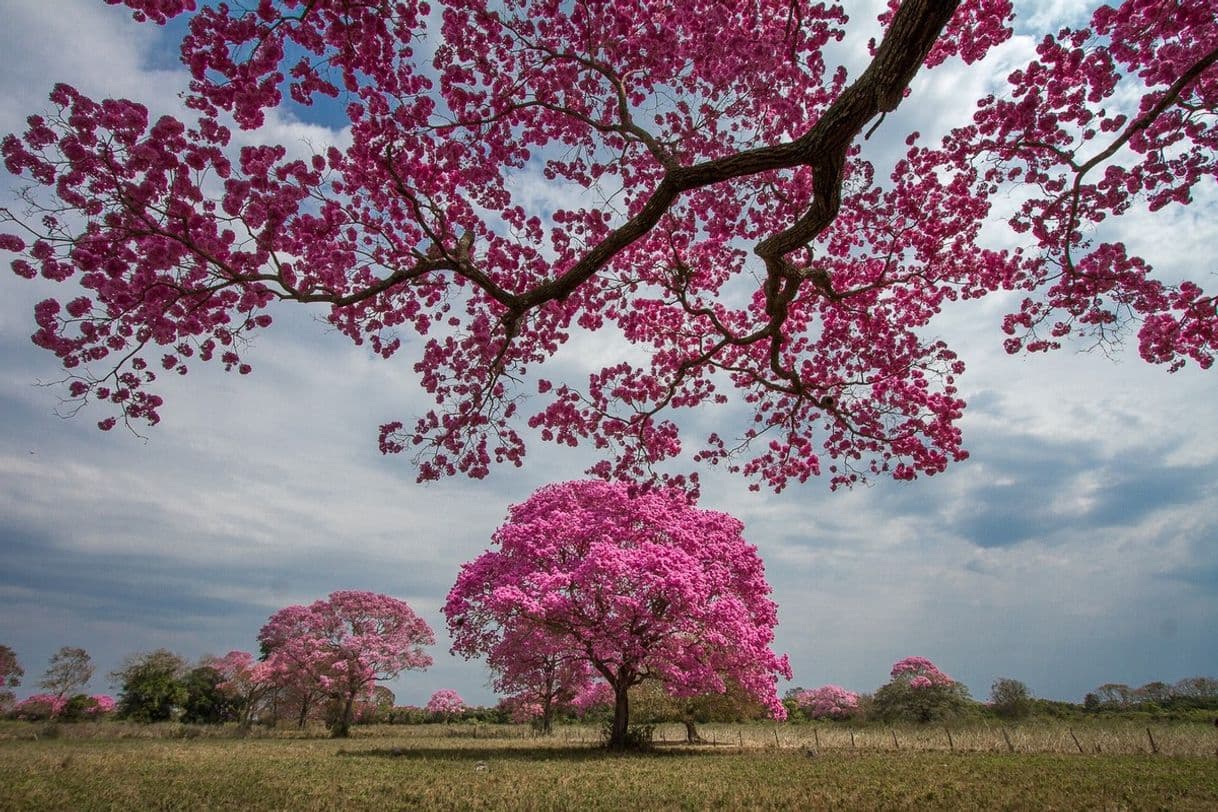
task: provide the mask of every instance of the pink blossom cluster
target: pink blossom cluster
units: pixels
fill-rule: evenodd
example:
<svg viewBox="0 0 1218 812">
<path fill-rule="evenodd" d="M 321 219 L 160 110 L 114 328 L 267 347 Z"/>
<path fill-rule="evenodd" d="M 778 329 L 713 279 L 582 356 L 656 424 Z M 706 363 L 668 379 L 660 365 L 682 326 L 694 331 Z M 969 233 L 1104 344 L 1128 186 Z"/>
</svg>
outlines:
<svg viewBox="0 0 1218 812">
<path fill-rule="evenodd" d="M 36 720 L 57 718 L 68 704 L 68 698 L 50 694 L 34 694 L 17 703 L 11 712 L 16 718 Z"/>
<path fill-rule="evenodd" d="M 543 717 L 545 710 L 542 704 L 527 694 L 502 698 L 500 703 L 501 707 L 507 710 L 509 719 L 516 724 L 527 724 Z"/>
<path fill-rule="evenodd" d="M 581 716 L 593 712 L 613 708 L 615 701 L 614 689 L 605 681 L 595 681 L 587 684 L 576 693 L 571 702 L 571 707 L 577 711 Z"/>
<path fill-rule="evenodd" d="M 90 697 L 91 701 L 90 705 L 85 708 L 84 713 L 91 717 L 103 716 L 111 713 L 115 711 L 117 707 L 117 702 L 112 696 L 103 694 L 97 694 Z"/>
<path fill-rule="evenodd" d="M 433 693 L 426 706 L 426 710 L 430 713 L 447 717 L 455 714 L 459 714 L 466 709 L 466 704 L 457 692 L 451 689 L 440 689 Z"/>
<path fill-rule="evenodd" d="M 843 5 L 695 0 L 565 4 L 552 0 L 396 0 L 392 3 L 303 0 L 197 4 L 194 0 L 121 0 L 138 19 L 160 24 L 189 13 L 181 46 L 189 120 L 155 115 L 135 100 L 91 98 L 61 83 L 50 94 L 52 109 L 0 144 L 6 170 L 31 187 L 29 216 L 6 211 L 0 242 L 18 276 L 65 286 L 35 306 L 33 342 L 58 356 L 69 400 L 103 404 L 102 428 L 161 420 L 160 375 L 183 375 L 203 362 L 248 375 L 250 338 L 270 326 L 272 301 L 326 306 L 335 329 L 387 359 L 406 347 L 433 409 L 380 425 L 381 451 L 414 455 L 420 479 L 486 475 L 493 464 L 523 464 L 525 423 L 545 441 L 598 450 L 590 475 L 698 488 L 696 475 L 668 472 L 673 459 L 720 466 L 776 491 L 824 474 L 834 488 L 870 478 L 933 475 L 967 456 L 961 435 L 963 359 L 935 334 L 934 322 L 951 302 L 1016 290 L 1023 299 L 1001 324 L 1009 352 L 1053 350 L 1068 337 L 1103 345 L 1136 328 L 1141 356 L 1174 370 L 1191 361 L 1208 369 L 1218 348 L 1216 299 L 1195 282 L 1164 279 L 1122 243 L 1101 240 L 1099 227 L 1136 210 L 1189 205 L 1198 186 L 1218 176 L 1218 31 L 1212 0 L 1130 0 L 1097 8 L 1086 27 L 1048 33 L 1031 61 L 936 146 L 908 134 L 908 153 L 887 173 L 861 157 L 860 142 L 906 99 L 915 75 L 955 59 L 974 64 L 1012 34 L 1010 0 L 891 0 L 868 67 L 854 80 L 824 57 L 852 26 Z M 262 131 L 268 114 L 321 102 L 345 111 L 350 142 L 300 160 Z M 618 334 L 642 351 L 622 354 L 583 380 L 552 380 L 545 369 L 575 330 Z M 738 426 L 691 439 L 676 415 L 717 405 L 745 416 Z M 536 206 L 516 180 L 534 166 L 569 204 Z M 1007 222 L 1018 244 L 982 233 L 998 200 L 1021 201 Z M 231 127 L 250 131 L 235 148 Z"/>
<path fill-rule="evenodd" d="M 860 697 L 855 693 L 836 685 L 830 684 L 816 689 L 801 691 L 795 695 L 796 703 L 812 718 L 847 718 L 857 711 Z"/>
<path fill-rule="evenodd" d="M 955 684 L 954 680 L 942 671 L 928 658 L 917 656 L 911 656 L 894 663 L 891 672 L 891 680 L 905 682 L 912 688 L 918 689 L 934 687 L 947 687 Z"/>
</svg>

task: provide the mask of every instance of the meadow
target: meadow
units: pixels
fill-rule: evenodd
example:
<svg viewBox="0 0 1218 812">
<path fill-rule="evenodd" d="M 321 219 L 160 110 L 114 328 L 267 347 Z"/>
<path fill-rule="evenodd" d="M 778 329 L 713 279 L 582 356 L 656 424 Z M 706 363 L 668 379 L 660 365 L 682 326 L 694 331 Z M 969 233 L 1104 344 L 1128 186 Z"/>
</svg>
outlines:
<svg viewBox="0 0 1218 812">
<path fill-rule="evenodd" d="M 551 737 L 533 737 L 526 728 L 482 725 L 369 726 L 355 728 L 349 740 L 328 739 L 322 731 L 258 731 L 240 738 L 233 729 L 164 725 L 139 726 L 104 722 L 52 727 L 21 722 L 0 725 L 0 809 L 617 809 L 788 808 L 811 809 L 1218 809 L 1218 730 L 1198 724 L 1151 727 L 1159 753 L 1153 752 L 1144 726 L 1128 724 L 1067 727 L 1051 724 L 1012 726 L 1004 737 L 995 727 L 981 725 L 953 730 L 950 745 L 944 728 L 863 728 L 854 730 L 834 725 L 707 725 L 701 732 L 712 744 L 691 746 L 680 743 L 681 726 L 660 726 L 651 752 L 613 755 L 597 747 L 597 729 L 564 725 Z"/>
</svg>

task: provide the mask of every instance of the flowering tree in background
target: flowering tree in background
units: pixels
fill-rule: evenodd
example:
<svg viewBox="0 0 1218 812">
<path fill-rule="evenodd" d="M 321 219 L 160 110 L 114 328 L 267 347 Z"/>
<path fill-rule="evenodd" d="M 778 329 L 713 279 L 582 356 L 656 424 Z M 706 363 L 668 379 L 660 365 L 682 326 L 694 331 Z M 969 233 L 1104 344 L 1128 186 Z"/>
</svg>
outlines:
<svg viewBox="0 0 1218 812">
<path fill-rule="evenodd" d="M 0 711 L 6 710 L 14 701 L 15 695 L 11 689 L 18 687 L 24 674 L 24 670 L 21 666 L 15 653 L 8 645 L 0 645 Z"/>
<path fill-rule="evenodd" d="M 54 694 L 41 693 L 32 695 L 18 703 L 13 709 L 13 714 L 15 718 L 32 721 L 50 720 L 59 717 L 68 704 L 68 699 Z"/>
<path fill-rule="evenodd" d="M 542 720 L 545 712 L 543 706 L 526 694 L 521 694 L 516 696 L 504 697 L 498 705 L 505 711 L 508 718 L 513 724 L 536 724 Z"/>
<path fill-rule="evenodd" d="M 337 737 L 348 736 L 355 702 L 360 696 L 370 694 L 377 680 L 391 679 L 406 670 L 427 668 L 432 661 L 422 647 L 436 643 L 431 629 L 405 602 L 385 595 L 364 591 L 335 591 L 327 598 L 306 606 L 290 606 L 275 612 L 261 630 L 258 638 L 274 670 L 307 679 L 336 704 L 332 733 Z"/>
<path fill-rule="evenodd" d="M 40 682 L 39 686 L 63 698 L 85 686 L 93 676 L 94 667 L 90 656 L 84 648 L 64 646 L 51 657 L 48 668 Z"/>
<path fill-rule="evenodd" d="M 924 722 L 939 721 L 958 717 L 967 713 L 972 705 L 967 688 L 943 672 L 927 657 L 910 656 L 896 662 L 891 669 L 891 680 L 877 691 L 874 697 L 875 714 L 882 720 Z"/>
<path fill-rule="evenodd" d="M 811 719 L 829 718 L 834 719 L 849 718 L 859 710 L 859 695 L 837 685 L 829 684 L 816 689 L 801 691 L 795 695 L 796 702 Z"/>
<path fill-rule="evenodd" d="M 156 379 L 209 361 L 248 374 L 247 339 L 271 325 L 274 302 L 324 305 L 334 328 L 388 358 L 409 343 L 422 384 L 438 405 L 416 420 L 381 425 L 381 450 L 414 452 L 420 478 L 485 475 L 492 462 L 522 463 L 524 421 L 546 440 L 607 450 L 594 475 L 638 479 L 683 452 L 777 489 L 827 472 L 834 487 L 867 477 L 932 475 L 963 457 L 957 352 L 929 336 L 945 303 L 1013 290 L 1024 296 L 1002 323 L 1008 352 L 1052 350 L 1066 339 L 1106 345 L 1135 325 L 1142 358 L 1174 370 L 1190 361 L 1209 368 L 1218 345 L 1215 298 L 1190 281 L 1171 283 L 1097 228 L 1129 213 L 1190 204 L 1195 189 L 1218 175 L 1218 28 L 1211 0 L 1130 0 L 1097 8 L 1086 27 L 1047 33 L 1032 60 L 937 144 L 908 133 L 906 153 L 891 166 L 873 166 L 860 146 L 903 101 L 917 72 L 980 60 L 1011 35 L 1011 0 L 892 0 L 867 66 L 855 77 L 826 60 L 826 49 L 855 32 L 844 5 L 773 0 L 734 4 L 689 0 L 562 5 L 549 0 L 438 0 L 439 15 L 422 0 L 269 0 L 256 4 L 207 4 L 190 15 L 180 53 L 191 74 L 184 121 L 124 100 L 95 101 L 62 84 L 51 92 L 52 110 L 2 142 L 7 171 L 29 181 L 27 214 L 10 213 L 0 247 L 16 254 L 15 273 L 70 284 L 35 307 L 35 342 L 61 359 L 68 399 L 107 404 L 101 427 L 160 420 Z M 349 120 L 350 144 L 299 160 L 276 142 L 232 148 L 233 126 L 257 134 L 270 110 L 319 103 Z M 647 351 L 645 363 L 626 350 L 585 381 L 547 379 L 541 369 L 575 331 L 610 331 Z M 672 412 L 731 403 L 746 414 L 727 436 L 683 438 Z M 157 24 L 196 8 L 194 0 L 106 0 Z M 536 205 L 519 177 L 539 167 L 556 197 Z"/>
<path fill-rule="evenodd" d="M 451 689 L 441 689 L 434 692 L 426 706 L 426 710 L 431 714 L 442 717 L 446 722 L 450 720 L 452 716 L 462 713 L 466 708 L 466 704 L 457 692 Z"/>
<path fill-rule="evenodd" d="M 512 695 L 519 704 L 536 705 L 539 710 L 529 721 L 536 721 L 540 732 L 547 734 L 552 731 L 554 714 L 573 700 L 588 684 L 594 673 L 586 658 L 569 648 L 565 639 L 548 633 L 545 628 L 519 616 L 509 625 L 504 627 L 498 639 L 494 641 L 486 652 L 487 663 L 493 674 L 492 688 L 499 693 Z"/>
<path fill-rule="evenodd" d="M 549 485 L 509 510 L 508 520 L 493 534 L 493 549 L 463 566 L 444 608 L 456 652 L 468 657 L 484 656 L 523 622 L 543 629 L 570 657 L 583 659 L 614 691 L 614 717 L 608 745 L 613 748 L 625 747 L 629 720 L 629 689 L 649 679 L 661 682 L 671 694 L 682 696 L 725 690 L 728 676 L 780 718 L 786 715 L 775 689 L 777 675 L 791 676 L 787 660 L 770 651 L 777 614 L 757 551 L 742 538 L 740 522 L 725 514 L 695 508 L 684 493 L 663 489 L 634 494 L 626 485 L 589 481 Z"/>
<path fill-rule="evenodd" d="M 571 707 L 583 718 L 601 713 L 610 714 L 614 711 L 615 695 L 613 687 L 602 681 L 598 680 L 584 686 L 571 701 Z"/>
<path fill-rule="evenodd" d="M 276 688 L 274 667 L 266 661 L 258 661 L 248 652 L 234 650 L 221 657 L 212 658 L 205 663 L 217 671 L 220 678 L 217 688 L 231 698 L 240 728 L 249 728 L 264 703 Z"/>
</svg>

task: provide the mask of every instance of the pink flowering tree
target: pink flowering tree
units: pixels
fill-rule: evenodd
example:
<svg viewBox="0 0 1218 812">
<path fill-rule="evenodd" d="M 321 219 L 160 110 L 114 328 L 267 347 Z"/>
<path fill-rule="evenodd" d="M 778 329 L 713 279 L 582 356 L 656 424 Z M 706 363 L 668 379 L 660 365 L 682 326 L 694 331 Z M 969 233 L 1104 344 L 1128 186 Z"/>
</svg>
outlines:
<svg viewBox="0 0 1218 812">
<path fill-rule="evenodd" d="M 910 656 L 896 662 L 891 669 L 890 682 L 881 687 L 874 696 L 874 706 L 877 716 L 886 721 L 930 722 L 956 718 L 973 711 L 975 704 L 971 700 L 966 686 L 955 681 L 926 657 Z"/>
<path fill-rule="evenodd" d="M 324 306 L 334 329 L 386 358 L 406 351 L 435 408 L 379 426 L 380 449 L 413 454 L 419 477 L 484 476 L 492 463 L 522 464 L 526 424 L 545 441 L 598 448 L 592 475 L 625 480 L 660 476 L 696 489 L 694 479 L 658 467 L 675 459 L 721 465 L 774 490 L 824 474 L 834 487 L 871 477 L 932 475 L 966 456 L 959 427 L 965 405 L 956 386 L 965 364 L 936 334 L 935 319 L 947 303 L 1009 290 L 1022 294 L 1001 324 L 1008 352 L 1044 352 L 1071 340 L 1104 345 L 1135 329 L 1142 358 L 1174 370 L 1187 363 L 1211 367 L 1218 341 L 1215 297 L 1193 281 L 1171 281 L 1096 228 L 1135 213 L 1187 204 L 1218 172 L 1218 28 L 1211 0 L 1131 0 L 1098 7 L 1085 26 L 1046 32 L 1034 58 L 939 141 L 908 132 L 900 159 L 874 166 L 862 144 L 909 97 L 912 78 L 946 64 L 974 64 L 1011 35 L 1011 0 L 890 0 L 867 65 L 855 76 L 825 58 L 830 44 L 859 35 L 844 3 L 675 1 L 562 4 L 552 0 L 268 0 L 255 4 L 197 4 L 192 0 L 108 0 L 157 25 L 188 12 L 180 58 L 190 73 L 184 118 L 153 113 L 134 100 L 92 99 L 64 84 L 52 89 L 50 110 L 2 142 L 5 168 L 28 185 L 23 212 L 5 212 L 1 243 L 17 275 L 63 285 L 34 308 L 34 342 L 59 358 L 68 402 L 101 404 L 100 427 L 158 423 L 163 403 L 157 381 L 210 362 L 245 376 L 253 370 L 249 339 L 271 326 L 275 302 Z M 261 133 L 267 113 L 316 105 L 347 120 L 351 143 L 301 159 Z M 575 331 L 602 332 L 636 345 L 583 379 L 552 380 L 547 364 Z M 736 423 L 701 437 L 682 434 L 678 411 L 718 406 Z M 538 168 L 557 197 L 536 204 L 517 179 Z"/>
<path fill-rule="evenodd" d="M 68 704 L 69 699 L 53 694 L 43 693 L 30 696 L 16 704 L 12 712 L 15 718 L 33 721 L 53 720 L 59 717 Z"/>
<path fill-rule="evenodd" d="M 647 680 L 659 680 L 672 695 L 686 696 L 725 689 L 728 676 L 780 717 L 786 713 L 776 694 L 777 676 L 791 677 L 787 660 L 770 651 L 777 614 L 757 551 L 741 537 L 742 525 L 729 515 L 695 508 L 685 493 L 665 489 L 635 492 L 621 484 L 587 481 L 548 485 L 509 511 L 508 520 L 493 534 L 493 548 L 462 567 L 444 608 L 456 652 L 468 657 L 485 656 L 522 622 L 540 627 L 571 657 L 581 659 L 614 690 L 614 716 L 608 745 L 619 750 L 626 745 L 629 720 L 629 689 Z"/>
<path fill-rule="evenodd" d="M 814 719 L 828 718 L 833 719 L 846 719 L 857 713 L 859 705 L 859 695 L 837 685 L 829 684 L 816 689 L 801 691 L 795 695 L 796 702 L 809 718 Z"/>
<path fill-rule="evenodd" d="M 554 715 L 562 708 L 568 706 L 592 679 L 594 672 L 586 659 L 577 652 L 572 651 L 564 638 L 550 634 L 545 628 L 520 617 L 506 627 L 485 653 L 493 676 L 492 687 L 496 692 L 513 696 L 521 703 L 538 706 L 539 712 L 528 721 L 535 721 L 539 731 L 544 734 L 552 732 Z"/>
<path fill-rule="evenodd" d="M 442 718 L 447 722 L 452 716 L 461 714 L 466 708 L 465 702 L 455 690 L 449 689 L 441 689 L 434 692 L 430 698 L 425 708 L 429 713 Z"/>
<path fill-rule="evenodd" d="M 104 694 L 96 694 L 89 697 L 91 703 L 82 711 L 87 718 L 95 719 L 113 714 L 117 708 L 117 702 L 112 696 Z"/>
<path fill-rule="evenodd" d="M 615 693 L 613 687 L 605 682 L 598 680 L 585 685 L 571 700 L 571 706 L 582 719 L 601 714 L 613 714 L 615 702 Z"/>
<path fill-rule="evenodd" d="M 275 667 L 269 662 L 256 660 L 250 652 L 234 650 L 221 657 L 209 659 L 204 664 L 214 668 L 221 678 L 216 688 L 232 700 L 237 714 L 238 726 L 248 729 L 277 688 Z"/>
<path fill-rule="evenodd" d="M 405 602 L 385 595 L 364 591 L 337 591 L 307 606 L 289 606 L 274 613 L 259 633 L 259 641 L 273 670 L 297 680 L 307 680 L 336 705 L 332 733 L 336 737 L 348 736 L 356 699 L 371 694 L 377 680 L 391 679 L 406 670 L 427 668 L 433 660 L 422 648 L 435 643 L 433 631 Z"/>
<path fill-rule="evenodd" d="M 13 649 L 6 645 L 0 645 L 0 712 L 6 711 L 14 703 L 15 695 L 12 689 L 19 686 L 24 675 L 24 671 Z"/>
<path fill-rule="evenodd" d="M 534 700 L 527 693 L 513 696 L 505 697 L 500 701 L 499 706 L 506 714 L 509 720 L 515 724 L 538 724 L 543 717 L 545 711 L 542 705 Z"/>
</svg>

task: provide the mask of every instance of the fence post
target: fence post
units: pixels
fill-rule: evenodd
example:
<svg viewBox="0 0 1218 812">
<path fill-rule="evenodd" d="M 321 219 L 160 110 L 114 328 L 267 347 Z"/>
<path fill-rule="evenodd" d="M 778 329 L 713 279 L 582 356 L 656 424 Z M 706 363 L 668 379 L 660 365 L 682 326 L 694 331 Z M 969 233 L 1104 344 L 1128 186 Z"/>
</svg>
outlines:
<svg viewBox="0 0 1218 812">
<path fill-rule="evenodd" d="M 816 747 L 819 752 L 820 746 L 818 729 L 814 727 L 814 738 Z"/>
<path fill-rule="evenodd" d="M 954 743 L 952 735 L 949 727 L 945 726 L 945 729 L 949 743 L 949 749 L 954 751 Z"/>
<path fill-rule="evenodd" d="M 1002 733 L 1008 747 L 1009 751 L 1013 753 L 1015 752 L 1015 748 L 1010 739 L 1005 727 L 1000 727 Z"/>
<path fill-rule="evenodd" d="M 855 748 L 855 739 L 854 732 L 852 728 L 849 729 L 852 750 Z"/>
<path fill-rule="evenodd" d="M 1069 732 L 1080 753 L 1084 753 L 1084 749 L 1077 737 L 1072 729 L 1069 729 Z"/>
<path fill-rule="evenodd" d="M 781 746 L 779 739 L 778 729 L 776 725 L 773 730 L 775 740 L 776 744 L 776 747 L 780 748 Z"/>
<path fill-rule="evenodd" d="M 738 739 L 740 748 L 743 749 L 743 737 L 742 730 L 738 730 Z"/>
<path fill-rule="evenodd" d="M 1149 727 L 1147 726 L 1146 731 L 1148 737 L 1154 754 L 1158 754 L 1159 750 L 1158 746 L 1153 736 Z"/>
<path fill-rule="evenodd" d="M 890 730 L 895 749 L 899 750 L 899 745 L 896 733 L 895 728 L 891 728 Z"/>
</svg>

